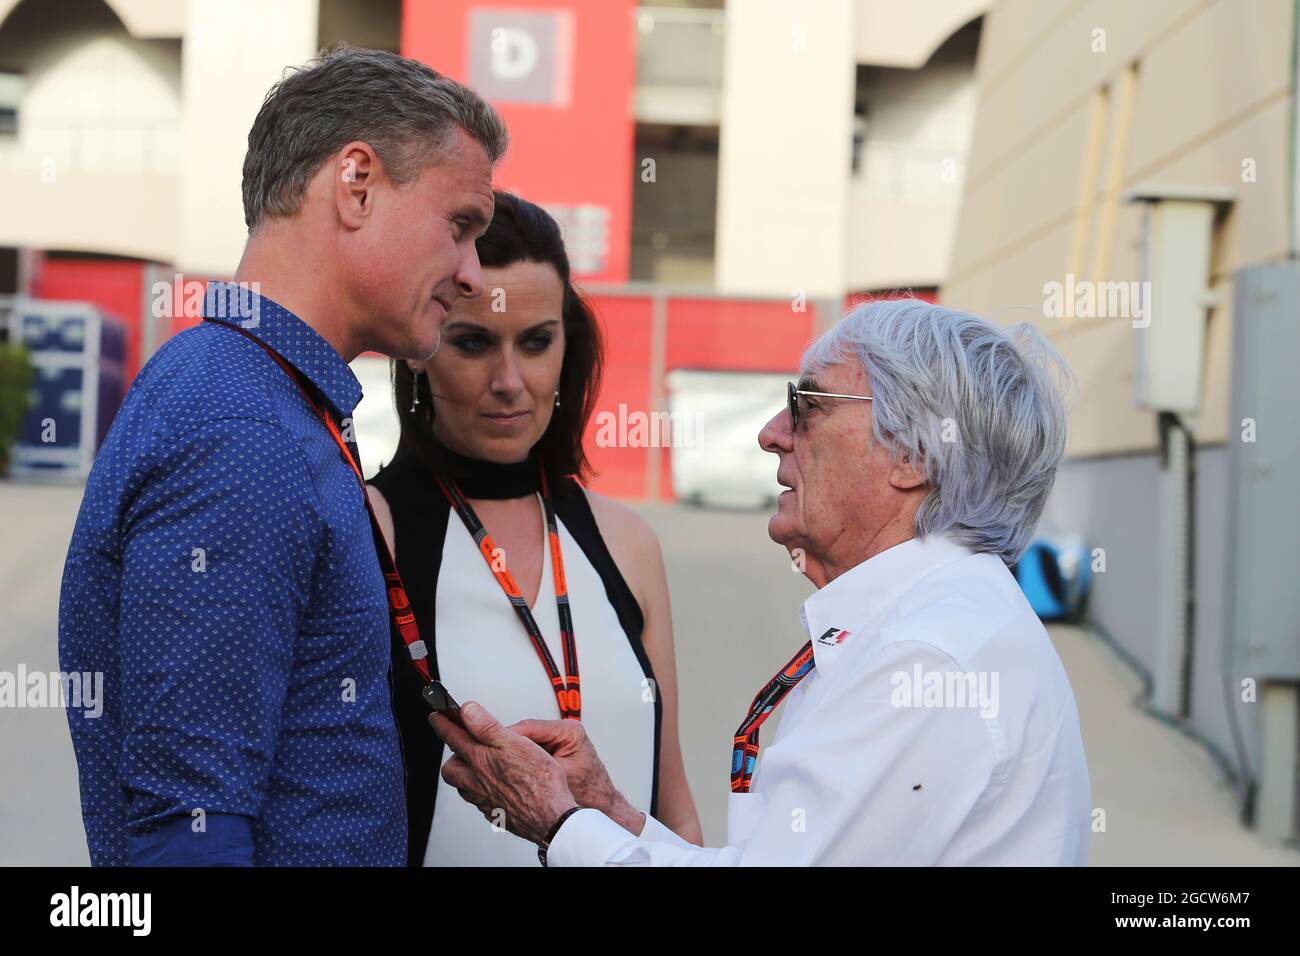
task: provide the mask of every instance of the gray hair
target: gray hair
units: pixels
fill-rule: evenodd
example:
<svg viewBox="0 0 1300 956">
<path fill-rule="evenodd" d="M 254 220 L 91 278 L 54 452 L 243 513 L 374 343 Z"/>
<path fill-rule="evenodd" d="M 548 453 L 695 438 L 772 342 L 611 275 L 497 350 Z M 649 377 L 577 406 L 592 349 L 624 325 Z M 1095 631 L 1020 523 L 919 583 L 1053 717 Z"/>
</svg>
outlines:
<svg viewBox="0 0 1300 956">
<path fill-rule="evenodd" d="M 330 155 L 352 141 L 367 142 L 383 162 L 388 176 L 401 186 L 442 158 L 441 152 L 459 128 L 482 145 L 493 164 L 504 154 L 509 139 L 504 124 L 494 109 L 474 91 L 419 62 L 390 52 L 338 45 L 327 50 L 304 67 L 292 69 L 269 90 L 250 131 L 243 169 L 242 194 L 246 224 L 251 232 L 268 217 L 291 216 L 297 212 L 309 182 Z"/>
<path fill-rule="evenodd" d="M 897 462 L 905 454 L 920 467 L 932 488 L 916 514 L 916 535 L 943 534 L 977 552 L 999 555 L 1007 565 L 1015 562 L 1028 545 L 1053 484 L 1066 445 L 1066 412 L 1062 388 L 1072 380 L 1067 364 L 1039 332 L 1026 322 L 1003 330 L 975 316 L 913 299 L 861 304 L 806 349 L 802 367 L 811 374 L 849 360 L 859 360 L 871 380 L 873 439 L 883 442 Z"/>
</svg>

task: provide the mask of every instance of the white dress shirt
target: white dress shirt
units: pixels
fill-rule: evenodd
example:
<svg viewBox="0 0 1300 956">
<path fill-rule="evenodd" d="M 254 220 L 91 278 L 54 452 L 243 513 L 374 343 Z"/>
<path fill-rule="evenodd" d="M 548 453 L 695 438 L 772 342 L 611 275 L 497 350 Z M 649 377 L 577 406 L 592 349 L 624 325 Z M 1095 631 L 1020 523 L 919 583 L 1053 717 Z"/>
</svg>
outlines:
<svg viewBox="0 0 1300 956">
<path fill-rule="evenodd" d="M 598 811 L 586 808 L 570 816 L 549 846 L 549 866 L 614 865 L 1084 865 L 1090 834 L 1090 788 L 1076 705 L 1068 679 L 1046 632 L 1000 558 L 976 553 L 941 536 L 903 542 L 842 574 L 803 603 L 802 618 L 814 648 L 815 668 L 788 696 L 777 733 L 762 749 L 750 793 L 729 795 L 727 847 L 695 848 L 649 816 L 638 838 Z M 737 701 L 736 724 L 744 718 L 749 697 Z"/>
</svg>

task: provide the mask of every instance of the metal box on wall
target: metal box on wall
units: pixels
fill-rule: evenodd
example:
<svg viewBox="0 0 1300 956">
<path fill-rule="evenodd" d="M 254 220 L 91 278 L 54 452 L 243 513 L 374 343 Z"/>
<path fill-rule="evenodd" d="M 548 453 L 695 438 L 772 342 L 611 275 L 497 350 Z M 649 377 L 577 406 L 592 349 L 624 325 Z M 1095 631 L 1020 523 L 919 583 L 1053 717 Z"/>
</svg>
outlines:
<svg viewBox="0 0 1300 956">
<path fill-rule="evenodd" d="M 8 320 L 10 341 L 28 349 L 35 372 L 32 401 L 12 454 L 10 474 L 13 478 L 60 481 L 84 481 L 125 392 L 126 331 L 120 321 L 88 303 L 39 300 L 15 298 Z"/>
<path fill-rule="evenodd" d="M 1241 672 L 1263 680 L 1300 681 L 1300 589 L 1296 585 L 1297 554 L 1300 546 L 1300 380 L 1295 363 L 1300 353 L 1300 324 L 1295 313 L 1300 301 L 1300 264 L 1287 263 L 1246 268 L 1235 276 L 1232 396 L 1228 434 L 1230 525 L 1229 552 L 1228 623 Z"/>
</svg>

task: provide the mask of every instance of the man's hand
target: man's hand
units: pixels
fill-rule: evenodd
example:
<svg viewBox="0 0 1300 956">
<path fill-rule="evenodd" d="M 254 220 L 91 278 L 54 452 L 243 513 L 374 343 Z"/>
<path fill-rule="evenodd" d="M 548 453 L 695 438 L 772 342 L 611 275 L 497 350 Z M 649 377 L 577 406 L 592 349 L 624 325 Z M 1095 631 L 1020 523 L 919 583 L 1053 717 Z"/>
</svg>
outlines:
<svg viewBox="0 0 1300 956">
<path fill-rule="evenodd" d="M 566 783 L 565 774 L 556 760 L 529 739 L 506 728 L 480 705 L 468 701 L 459 711 L 465 730 L 438 712 L 430 716 L 431 725 L 456 755 L 444 765 L 441 777 L 465 799 L 477 807 L 490 822 L 498 822 L 496 811 L 504 811 L 504 824 L 509 831 L 534 843 L 540 843 L 563 813 L 578 804 Z"/>
<path fill-rule="evenodd" d="M 528 738 L 546 750 L 562 768 L 570 791 L 580 806 L 600 810 L 634 835 L 639 835 L 644 825 L 644 814 L 632 807 L 616 789 L 580 722 L 573 720 L 524 720 L 511 726 L 509 730 Z"/>
</svg>

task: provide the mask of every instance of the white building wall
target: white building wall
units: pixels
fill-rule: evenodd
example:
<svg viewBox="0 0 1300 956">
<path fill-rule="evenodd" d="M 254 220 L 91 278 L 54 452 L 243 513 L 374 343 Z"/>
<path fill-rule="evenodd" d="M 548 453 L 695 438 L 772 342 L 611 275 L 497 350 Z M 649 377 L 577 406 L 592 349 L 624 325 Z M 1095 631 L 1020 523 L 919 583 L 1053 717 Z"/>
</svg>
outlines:
<svg viewBox="0 0 1300 956">
<path fill-rule="evenodd" d="M 189 0 L 183 68 L 183 177 L 181 182 L 179 242 L 175 262 L 182 271 L 204 274 L 233 274 L 247 236 L 240 200 L 242 171 L 248 132 L 270 86 L 280 78 L 286 64 L 301 64 L 317 52 L 318 0 Z"/>
<path fill-rule="evenodd" d="M 720 292 L 789 297 L 801 292 L 809 298 L 843 295 L 847 285 L 847 228 L 849 172 L 851 160 L 854 71 L 853 3 L 849 0 L 820 0 L 816 3 L 793 4 L 782 0 L 748 0 L 728 5 L 724 66 L 722 122 L 720 144 L 716 282 Z"/>
</svg>

